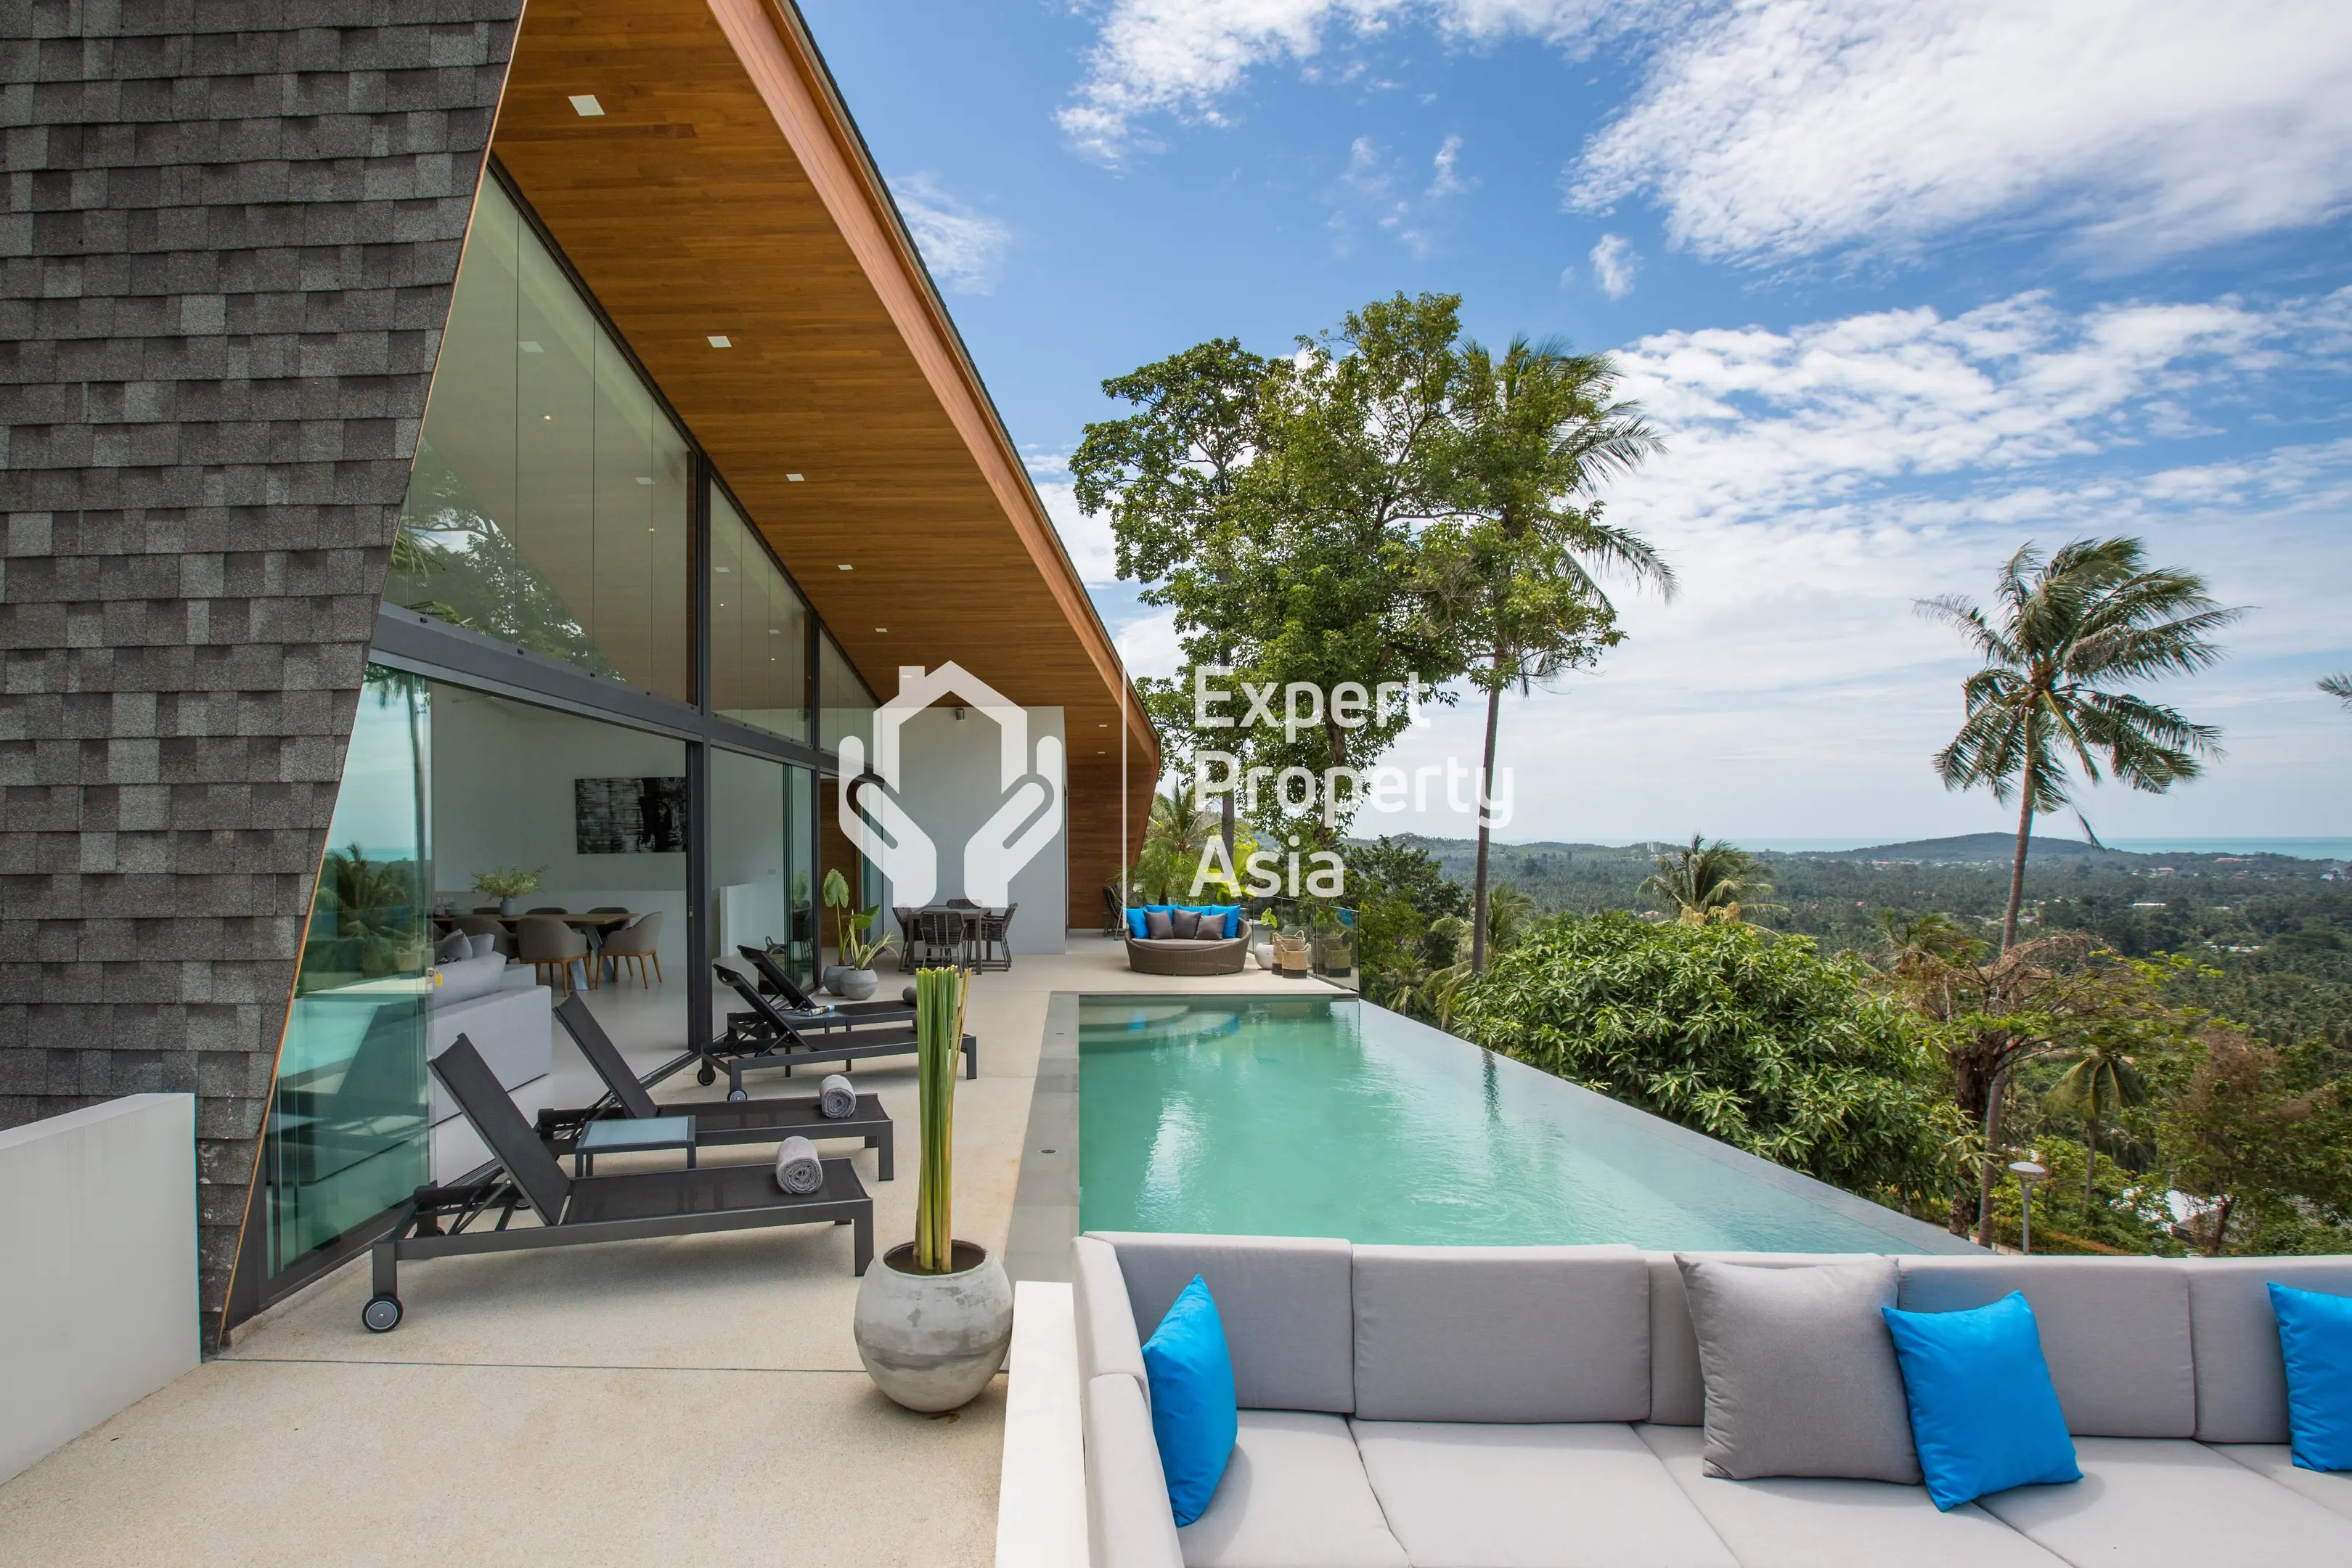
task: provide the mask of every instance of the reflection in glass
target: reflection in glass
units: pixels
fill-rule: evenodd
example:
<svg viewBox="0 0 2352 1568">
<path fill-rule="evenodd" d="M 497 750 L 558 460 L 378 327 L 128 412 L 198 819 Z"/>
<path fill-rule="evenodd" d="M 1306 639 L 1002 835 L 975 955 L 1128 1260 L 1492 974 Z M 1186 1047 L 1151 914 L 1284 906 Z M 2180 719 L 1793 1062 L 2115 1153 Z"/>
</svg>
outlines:
<svg viewBox="0 0 2352 1568">
<path fill-rule="evenodd" d="M 867 760 L 871 762 L 872 718 L 877 702 L 828 632 L 820 635 L 819 660 L 822 748 L 838 752 L 843 738 L 855 733 L 866 744 Z"/>
<path fill-rule="evenodd" d="M 809 771 L 714 748 L 711 773 L 711 910 L 721 959 L 735 964 L 738 946 L 765 947 L 797 979 L 814 983 L 816 959 L 813 868 L 813 776 Z"/>
<path fill-rule="evenodd" d="M 751 528 L 719 485 L 711 486 L 711 672 L 713 709 L 720 714 L 788 738 L 809 740 L 806 676 L 807 608 Z"/>
<path fill-rule="evenodd" d="M 502 186 L 486 179 L 468 235 L 395 545 L 386 599 L 683 701 L 690 700 L 688 625 L 689 459 L 687 444 Z"/>
<path fill-rule="evenodd" d="M 427 1177 L 426 1026 L 427 911 L 422 892 L 427 869 L 429 701 L 423 679 L 369 666 L 304 945 L 264 1143 L 268 1273 L 278 1275 L 318 1247 L 404 1199 Z"/>
</svg>

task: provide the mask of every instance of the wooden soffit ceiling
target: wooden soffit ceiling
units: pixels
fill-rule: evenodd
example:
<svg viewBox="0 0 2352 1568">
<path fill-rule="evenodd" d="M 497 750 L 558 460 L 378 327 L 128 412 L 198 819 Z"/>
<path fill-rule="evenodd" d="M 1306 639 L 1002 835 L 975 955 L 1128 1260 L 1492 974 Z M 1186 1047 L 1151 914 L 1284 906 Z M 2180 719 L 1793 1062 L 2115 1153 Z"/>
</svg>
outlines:
<svg viewBox="0 0 2352 1568">
<path fill-rule="evenodd" d="M 1116 763 L 1123 684 L 1113 648 L 796 15 L 766 0 L 530 0 L 494 132 L 494 151 L 861 672 L 885 699 L 896 690 L 898 665 L 955 660 L 1020 704 L 1063 706 L 1073 766 Z M 1157 775 L 1155 740 L 1130 696 L 1125 706 L 1135 772 Z M 583 118 L 572 96 L 593 94 L 604 114 Z"/>
</svg>

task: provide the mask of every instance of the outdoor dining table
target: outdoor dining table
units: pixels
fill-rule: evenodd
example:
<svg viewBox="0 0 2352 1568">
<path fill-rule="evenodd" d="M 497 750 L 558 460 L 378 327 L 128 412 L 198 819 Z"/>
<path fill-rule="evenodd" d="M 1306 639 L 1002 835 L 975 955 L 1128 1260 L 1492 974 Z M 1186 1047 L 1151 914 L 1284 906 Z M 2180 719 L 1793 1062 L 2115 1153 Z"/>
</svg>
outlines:
<svg viewBox="0 0 2352 1568">
<path fill-rule="evenodd" d="M 954 916 L 959 919 L 961 934 L 960 962 L 970 963 L 973 961 L 981 937 L 982 921 L 986 918 L 1004 918 L 1009 911 L 1003 908 L 988 909 L 961 905 L 929 905 L 914 911 L 919 920 L 925 915 Z"/>
</svg>

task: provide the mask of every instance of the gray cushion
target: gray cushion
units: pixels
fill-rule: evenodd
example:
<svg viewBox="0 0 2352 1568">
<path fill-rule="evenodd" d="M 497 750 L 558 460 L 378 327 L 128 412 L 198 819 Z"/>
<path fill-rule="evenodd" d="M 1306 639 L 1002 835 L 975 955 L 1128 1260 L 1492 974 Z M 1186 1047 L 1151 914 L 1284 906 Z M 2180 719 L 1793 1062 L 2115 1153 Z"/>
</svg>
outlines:
<svg viewBox="0 0 2352 1568">
<path fill-rule="evenodd" d="M 1392 1530 L 1417 1568 L 1736 1568 L 1734 1558 L 1629 1425 L 1482 1425 L 1358 1422 L 1351 1424 L 1367 1474 Z"/>
<path fill-rule="evenodd" d="M 1150 1415 L 1135 1381 L 1122 1375 L 1108 1374 L 1084 1384 L 1084 1440 L 1088 1539 L 1092 1568 L 1176 1568 L 1183 1563 Z"/>
<path fill-rule="evenodd" d="M 2272 1280 L 2300 1289 L 2352 1296 L 2352 1258 L 2336 1257 L 2194 1259 L 2185 1263 L 2196 1373 L 2197 1438 L 2209 1443 L 2286 1444 L 2289 1440 L 2284 1373 L 2276 1319 L 2265 1286 Z"/>
<path fill-rule="evenodd" d="M 1696 1335 L 1689 1314 L 1684 1283 L 1675 1253 L 1644 1253 L 1650 1278 L 1650 1355 L 1652 1377 L 1651 1423 L 1699 1426 L 1704 1421 L 1703 1384 Z M 1874 1256 L 1868 1254 L 1688 1253 L 1682 1256 L 1709 1258 L 1721 1258 L 1759 1268 L 1790 1268 L 1852 1261 Z"/>
<path fill-rule="evenodd" d="M 1097 1238 L 1083 1236 L 1074 1239 L 1071 1273 L 1080 1377 L 1085 1383 L 1107 1373 L 1124 1373 L 1135 1378 L 1149 1402 L 1149 1378 L 1140 1352 L 1140 1342 L 1115 1248 Z"/>
<path fill-rule="evenodd" d="M 1168 917 L 1171 926 L 1170 936 L 1179 940 L 1197 940 L 1202 918 L 1197 910 L 1177 909 L 1170 910 Z"/>
<path fill-rule="evenodd" d="M 2021 1289 L 2034 1310 L 2043 1352 L 2071 1433 L 2083 1436 L 2163 1438 L 2191 1436 L 2196 1428 L 2196 1400 L 2185 1267 L 2162 1258 L 1942 1257 L 1903 1258 L 1899 1306 L 1911 1310 L 1939 1311 L 1978 1308 Z"/>
<path fill-rule="evenodd" d="M 443 1007 L 486 994 L 502 988 L 507 964 L 503 958 L 494 953 L 486 959 L 470 957 L 443 963 L 434 971 L 439 981 L 430 994 L 431 1006 Z"/>
<path fill-rule="evenodd" d="M 1237 1399 L 1242 1407 L 1346 1413 L 1353 1408 L 1350 1247 L 1345 1241 L 1321 1238 L 1092 1232 L 1116 1247 L 1138 1333 L 1146 1339 L 1194 1274 L 1202 1275 L 1219 1309 L 1234 1365 Z"/>
<path fill-rule="evenodd" d="M 1407 1568 L 1407 1557 L 1390 1531 L 1369 1485 L 1346 1422 L 1337 1415 L 1272 1410 L 1240 1412 L 1235 1444 L 1220 1483 L 1202 1516 L 1177 1531 L 1186 1568 Z"/>
<path fill-rule="evenodd" d="M 1693 1256 L 1680 1260 L 1703 1369 L 1706 1395 L 1705 1458 L 1709 1474 L 1741 1479 L 1772 1477 L 1827 1477 L 1909 1484 L 1921 1480 L 1900 1366 L 1881 1309 L 1895 1304 L 1898 1268 L 1891 1258 L 1796 1268 L 1760 1268 Z"/>
<path fill-rule="evenodd" d="M 2347 1520 L 2194 1442 L 2082 1437 L 2075 1442 L 2083 1482 L 2020 1487 L 1979 1500 L 1987 1511 L 2074 1564 L 2116 1563 L 2137 1568 L 2338 1568 L 2352 1561 L 2352 1520 Z"/>
<path fill-rule="evenodd" d="M 1353 1255 L 1355 1413 L 1365 1419 L 1399 1421 L 1562 1422 L 1641 1419 L 1649 1407 L 1647 1273 L 1640 1254 L 1629 1247 L 1459 1247 L 1359 1246 Z"/>
<path fill-rule="evenodd" d="M 1740 1482 L 1710 1477 L 1703 1471 L 1704 1434 L 1691 1427 L 1643 1425 L 1634 1429 L 1744 1568 L 2063 1568 L 2061 1561 L 1969 1503 L 1947 1512 L 1938 1510 L 1923 1488 L 1864 1480 L 1793 1478 Z"/>
<path fill-rule="evenodd" d="M 471 957 L 483 958 L 497 955 L 499 952 L 499 938 L 496 933 L 485 932 L 467 937 Z"/>
<path fill-rule="evenodd" d="M 436 945 L 435 953 L 436 963 L 446 963 L 475 956 L 469 939 L 464 931 L 452 931 Z"/>
<path fill-rule="evenodd" d="M 1158 940 L 1171 939 L 1174 934 L 1172 921 L 1172 911 L 1146 910 L 1146 939 Z"/>
<path fill-rule="evenodd" d="M 2319 1472 L 2302 1468 L 2293 1463 L 2291 1447 L 2284 1443 L 2276 1445 L 2239 1445 L 2215 1446 L 2213 1451 L 2348 1520 L 2352 1520 L 2352 1472 Z"/>
</svg>

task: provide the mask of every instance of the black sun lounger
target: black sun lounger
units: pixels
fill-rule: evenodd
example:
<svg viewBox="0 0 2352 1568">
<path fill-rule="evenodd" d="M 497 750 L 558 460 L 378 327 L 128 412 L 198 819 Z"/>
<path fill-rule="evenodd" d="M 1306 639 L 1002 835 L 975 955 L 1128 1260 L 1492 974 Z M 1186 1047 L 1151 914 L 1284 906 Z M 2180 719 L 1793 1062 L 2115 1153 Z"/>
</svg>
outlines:
<svg viewBox="0 0 2352 1568">
<path fill-rule="evenodd" d="M 880 1025 L 912 1025 L 916 1010 L 911 999 L 898 1001 L 875 1000 L 841 1002 L 831 1005 L 820 1005 L 805 991 L 761 948 L 745 944 L 738 946 L 738 953 L 754 968 L 761 992 L 782 999 L 780 1008 L 803 1033 Z M 906 994 L 911 998 L 911 985 Z"/>
<path fill-rule="evenodd" d="M 840 1061 L 845 1069 L 853 1060 L 915 1054 L 918 1047 L 913 1027 L 866 1029 L 813 1037 L 803 1034 L 777 1005 L 738 972 L 721 963 L 712 964 L 713 973 L 749 1005 L 754 1023 L 747 1026 L 731 1026 L 704 1050 L 698 1080 L 709 1084 L 722 1067 L 730 1078 L 730 1100 L 745 1100 L 742 1073 L 779 1067 L 788 1074 L 796 1066 Z M 967 1079 L 978 1076 L 976 1038 L 967 1033 L 961 1039 Z"/>
<path fill-rule="evenodd" d="M 604 1100 L 583 1110 L 541 1110 L 536 1130 L 558 1157 L 573 1152 L 583 1130 L 590 1121 L 614 1118 L 640 1119 L 691 1115 L 696 1147 L 779 1142 L 793 1135 L 823 1138 L 857 1138 L 877 1152 L 878 1180 L 893 1180 L 894 1128 L 877 1095 L 859 1093 L 855 1112 L 846 1119 L 827 1119 L 820 1113 L 816 1095 L 715 1103 L 695 1102 L 664 1107 L 652 1100 L 580 993 L 574 993 L 555 1007 L 555 1015 L 609 1091 Z"/>
<path fill-rule="evenodd" d="M 873 1205 L 847 1159 L 823 1160 L 824 1184 L 806 1197 L 785 1194 L 766 1163 L 574 1178 L 566 1174 L 463 1033 L 429 1065 L 502 1167 L 488 1180 L 457 1185 L 419 1187 L 395 1231 L 373 1247 L 373 1295 L 362 1309 L 362 1321 L 372 1332 L 390 1331 L 403 1320 L 396 1279 L 399 1261 L 811 1223 L 853 1225 L 854 1273 L 863 1275 L 872 1258 Z M 509 1229 L 516 1209 L 528 1205 L 540 1225 Z M 475 1228 L 495 1210 L 495 1226 Z"/>
</svg>

